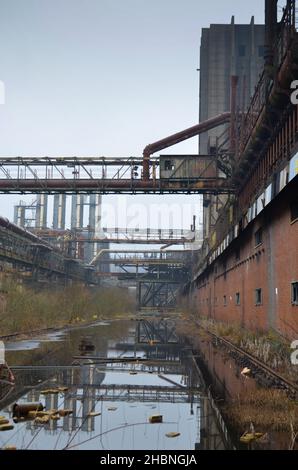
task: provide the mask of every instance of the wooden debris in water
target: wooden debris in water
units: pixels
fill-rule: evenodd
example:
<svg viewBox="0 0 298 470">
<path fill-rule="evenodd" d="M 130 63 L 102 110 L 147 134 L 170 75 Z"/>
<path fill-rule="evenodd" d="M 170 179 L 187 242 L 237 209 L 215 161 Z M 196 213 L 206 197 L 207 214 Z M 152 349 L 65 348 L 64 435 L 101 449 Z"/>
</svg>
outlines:
<svg viewBox="0 0 298 470">
<path fill-rule="evenodd" d="M 58 414 L 62 417 L 67 416 L 73 413 L 73 410 L 69 409 L 60 409 L 62 410 L 58 410 Z"/>
<path fill-rule="evenodd" d="M 89 412 L 87 416 L 90 417 L 94 417 L 99 416 L 102 414 L 99 412 Z"/>
<path fill-rule="evenodd" d="M 245 432 L 240 438 L 240 442 L 244 443 L 249 444 L 263 437 L 264 433 L 251 433 Z"/>
<path fill-rule="evenodd" d="M 108 411 L 116 411 L 117 409 L 117 407 L 108 407 Z"/>
<path fill-rule="evenodd" d="M 47 390 L 43 390 L 40 392 L 42 395 L 57 394 L 59 393 L 59 389 L 45 389 Z"/>
<path fill-rule="evenodd" d="M 50 415 L 45 415 L 43 416 L 37 416 L 34 421 L 35 424 L 47 424 L 50 420 Z"/>
<path fill-rule="evenodd" d="M 50 420 L 51 419 L 55 421 L 59 420 L 60 418 L 59 414 L 51 414 L 50 416 Z"/>
<path fill-rule="evenodd" d="M 166 433 L 166 437 L 170 438 L 174 438 L 179 437 L 181 433 L 177 432 L 168 432 L 170 433 Z"/>
<path fill-rule="evenodd" d="M 152 424 L 158 423 L 162 423 L 163 421 L 163 416 L 161 415 L 153 415 L 149 417 L 149 422 Z"/>
<path fill-rule="evenodd" d="M 0 425 L 0 431 L 6 431 L 14 429 L 14 426 L 13 425 L 8 423 L 9 424 L 4 424 Z"/>
<path fill-rule="evenodd" d="M 9 423 L 9 420 L 6 418 L 2 416 L 0 416 L 0 425 L 4 425 Z"/>
<path fill-rule="evenodd" d="M 251 369 L 250 369 L 246 367 L 245 366 L 241 372 L 241 375 L 246 376 L 246 377 L 251 374 Z"/>
</svg>

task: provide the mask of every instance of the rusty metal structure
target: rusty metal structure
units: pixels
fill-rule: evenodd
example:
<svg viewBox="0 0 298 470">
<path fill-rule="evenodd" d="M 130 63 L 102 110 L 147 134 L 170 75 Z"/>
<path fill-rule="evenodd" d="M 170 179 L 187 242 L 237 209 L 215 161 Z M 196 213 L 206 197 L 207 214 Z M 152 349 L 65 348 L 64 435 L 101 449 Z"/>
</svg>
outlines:
<svg viewBox="0 0 298 470">
<path fill-rule="evenodd" d="M 186 250 L 171 250 L 166 251 L 158 250 L 108 250 L 102 249 L 91 263 L 97 268 L 100 277 L 105 270 L 102 266 L 109 265 L 110 276 L 116 277 L 120 280 L 133 281 L 137 288 L 136 295 L 139 310 L 156 308 L 160 310 L 167 310 L 176 308 L 181 287 L 190 277 L 192 259 L 193 252 Z"/>
<path fill-rule="evenodd" d="M 0 173 L 2 177 L 0 181 L 0 193 L 8 194 L 27 194 L 37 193 L 55 194 L 59 193 L 70 194 L 175 194 L 189 194 L 209 192 L 231 193 L 234 189 L 227 180 L 217 174 L 210 177 L 204 177 L 205 168 L 194 176 L 186 173 L 183 178 L 158 178 L 157 172 L 159 165 L 158 157 L 150 160 L 150 178 L 146 179 L 142 174 L 143 159 L 138 158 L 74 157 L 0 157 Z M 221 117 L 222 122 L 228 118 Z"/>
<path fill-rule="evenodd" d="M 221 197 L 212 230 L 206 236 L 199 251 L 192 254 L 189 271 L 191 278 L 185 290 L 194 294 L 203 289 L 206 306 L 202 309 L 209 314 L 215 311 L 216 293 L 212 291 L 218 279 L 235 269 L 234 262 L 221 260 L 237 246 L 236 267 L 241 266 L 242 238 L 246 240 L 248 253 L 250 249 L 244 235 L 254 229 L 257 234 L 256 239 L 261 243 L 261 219 L 268 233 L 267 265 L 270 265 L 268 294 L 271 303 L 268 312 L 274 311 L 276 303 L 273 293 L 277 290 L 273 265 L 277 256 L 275 249 L 280 243 L 278 237 L 273 247 L 270 223 L 266 218 L 279 199 L 285 204 L 288 196 L 291 209 L 291 228 L 289 232 L 290 239 L 295 238 L 296 204 L 298 162 L 298 106 L 290 101 L 292 82 L 298 78 L 298 34 L 296 28 L 296 0 L 287 0 L 281 18 L 278 22 L 278 0 L 265 0 L 265 65 L 247 109 L 236 101 L 244 94 L 245 80 L 239 80 L 235 72 L 231 73 L 230 110 L 198 124 L 146 146 L 143 152 L 143 158 L 70 157 L 0 157 L 0 193 L 21 193 L 86 195 L 117 194 L 204 194 L 204 203 L 217 196 Z M 167 252 L 152 258 L 141 253 L 108 253 L 109 257 L 102 256 L 105 250 L 100 250 L 93 261 L 127 269 L 125 275 L 131 275 L 130 268 L 150 271 L 152 283 L 159 281 L 161 267 L 167 267 L 163 274 L 169 276 L 168 266 L 177 270 L 185 269 L 185 259 L 179 259 L 177 250 L 172 260 Z M 162 155 L 158 157 L 153 154 L 192 137 L 217 129 L 221 132 L 210 154 L 198 155 Z M 296 264 L 291 272 L 292 305 L 297 305 L 297 269 Z M 150 289 L 155 290 L 148 284 L 140 298 L 150 298 Z M 162 240 L 159 234 L 155 240 L 143 233 L 143 239 L 148 243 Z M 94 243 L 101 242 L 101 236 L 97 234 L 87 242 Z M 115 230 L 110 239 L 114 242 L 122 242 Z M 257 254 L 247 255 L 246 261 L 262 255 L 262 250 Z M 77 235 L 74 241 L 77 246 L 84 244 Z M 210 275 L 214 281 L 214 286 L 205 292 L 210 283 Z M 130 242 L 137 242 L 137 236 L 130 234 Z M 165 244 L 173 242 L 170 236 Z M 236 28 L 233 21 L 231 27 Z"/>
<path fill-rule="evenodd" d="M 92 284 L 97 283 L 97 279 L 92 268 L 75 259 L 68 257 L 41 238 L 26 230 L 19 227 L 0 216 L 0 252 L 1 266 L 2 270 L 17 272 L 22 275 L 24 279 L 32 281 L 47 282 L 63 282 L 67 283 L 71 280 Z"/>
<path fill-rule="evenodd" d="M 298 303 L 297 291 L 298 267 L 297 239 L 298 201 L 298 105 L 290 98 L 298 75 L 298 37 L 296 17 L 296 2 L 292 0 L 287 1 L 278 22 L 278 0 L 265 0 L 265 65 L 247 110 L 236 118 L 235 143 L 234 134 L 230 132 L 231 161 L 232 168 L 231 181 L 235 191 L 234 196 L 227 198 L 210 235 L 205 239 L 193 270 L 192 279 L 186 290 L 200 313 L 216 320 L 232 322 L 253 330 L 264 330 L 273 329 L 286 338 L 295 338 L 297 330 L 297 317 L 295 313 Z"/>
<path fill-rule="evenodd" d="M 230 121 L 232 115 L 228 112 L 227 112 L 220 115 L 205 121 L 194 126 L 169 136 L 146 146 L 143 152 L 143 180 L 149 180 L 150 176 L 150 158 L 152 154 L 159 151 L 172 146 L 176 144 L 184 141 L 220 126 Z"/>
</svg>

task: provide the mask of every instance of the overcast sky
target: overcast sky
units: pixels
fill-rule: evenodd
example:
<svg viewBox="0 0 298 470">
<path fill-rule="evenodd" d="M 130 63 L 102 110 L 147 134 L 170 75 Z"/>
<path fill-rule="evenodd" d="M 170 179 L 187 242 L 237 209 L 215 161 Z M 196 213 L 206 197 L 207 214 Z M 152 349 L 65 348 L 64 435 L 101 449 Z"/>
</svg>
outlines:
<svg viewBox="0 0 298 470">
<path fill-rule="evenodd" d="M 230 23 L 232 13 L 237 23 L 249 23 L 253 14 L 257 24 L 264 21 L 264 2 L 259 0 L 242 1 L 236 0 L 119 0 L 0 0 L 0 78 L 6 87 L 5 104 L 0 105 L 0 155 L 73 155 L 140 156 L 145 145 L 196 123 L 198 119 L 198 86 L 199 46 L 202 27 L 208 27 L 210 23 Z M 193 205 L 190 212 L 199 211 L 198 197 L 179 196 L 161 197 L 163 202 Z M 20 200 L 19 196 L 0 196 L 1 214 L 12 219 L 13 202 Z M 197 151 L 197 138 L 170 149 L 193 153 Z M 143 204 L 157 203 L 161 198 L 144 196 L 137 200 Z M 109 203 L 116 204 L 117 196 L 107 196 Z M 128 197 L 126 203 L 136 202 L 136 198 Z"/>
</svg>

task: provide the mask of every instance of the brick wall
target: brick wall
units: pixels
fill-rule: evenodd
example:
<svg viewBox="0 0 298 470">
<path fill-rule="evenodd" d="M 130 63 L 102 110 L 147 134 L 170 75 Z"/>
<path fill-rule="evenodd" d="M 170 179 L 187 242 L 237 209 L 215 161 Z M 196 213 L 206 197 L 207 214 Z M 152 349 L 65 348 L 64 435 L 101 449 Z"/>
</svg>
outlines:
<svg viewBox="0 0 298 470">
<path fill-rule="evenodd" d="M 194 300 L 199 314 L 213 318 L 221 321 L 232 322 L 253 330 L 268 331 L 271 327 L 290 339 L 298 339 L 298 306 L 292 303 L 291 291 L 293 282 L 298 282 L 298 220 L 291 222 L 291 215 L 290 204 L 298 198 L 298 184 L 296 178 L 242 233 L 228 248 L 196 281 L 196 287 L 194 291 Z M 256 289 L 261 289 L 262 300 L 259 306 L 256 302 Z M 262 233 L 260 244 L 256 239 L 256 233 L 260 229 Z M 239 293 L 239 305 L 236 301 L 236 293 Z M 226 306 L 224 300 L 226 296 Z"/>
</svg>

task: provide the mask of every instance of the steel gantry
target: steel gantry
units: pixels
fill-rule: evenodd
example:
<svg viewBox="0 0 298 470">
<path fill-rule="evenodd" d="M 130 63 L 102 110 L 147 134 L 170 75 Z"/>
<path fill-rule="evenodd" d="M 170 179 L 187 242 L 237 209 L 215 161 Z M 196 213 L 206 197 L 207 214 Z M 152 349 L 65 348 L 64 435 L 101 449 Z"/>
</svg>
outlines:
<svg viewBox="0 0 298 470">
<path fill-rule="evenodd" d="M 144 180 L 142 172 L 142 166 L 143 160 L 139 158 L 73 157 L 0 157 L 0 193 L 21 194 L 43 193 L 52 194 L 60 193 L 71 194 L 77 193 L 88 194 L 92 193 L 103 194 L 117 193 L 128 194 L 147 194 L 174 193 L 179 194 L 212 192 L 228 193 L 233 192 L 233 187 L 227 179 L 219 176 L 217 170 L 215 157 L 211 157 L 215 165 L 214 170 L 210 173 L 210 157 L 190 156 L 184 155 L 183 159 L 185 168 L 182 175 L 172 175 L 160 174 L 159 167 L 159 158 L 150 159 L 150 180 Z M 186 161 L 191 164 L 185 166 Z M 194 161 L 196 170 L 194 171 Z"/>
<path fill-rule="evenodd" d="M 117 276 L 119 280 L 134 280 L 137 284 L 137 294 L 138 308 L 143 309 L 149 308 L 170 309 L 176 307 L 180 288 L 189 278 L 190 269 L 193 252 L 189 250 L 174 250 L 170 251 L 154 250 L 116 250 L 102 249 L 92 261 L 91 264 L 95 266 L 99 266 L 99 273 L 104 272 L 103 265 L 115 266 L 110 274 Z"/>
<path fill-rule="evenodd" d="M 12 267 L 12 268 L 22 272 L 27 277 L 36 281 L 40 280 L 53 281 L 64 279 L 64 280 L 71 279 L 92 284 L 97 283 L 97 279 L 91 266 L 84 264 L 78 260 L 68 257 L 41 238 L 19 227 L 0 216 L 0 258 L 1 262 Z M 4 270 L 4 265 L 0 267 Z"/>
</svg>

